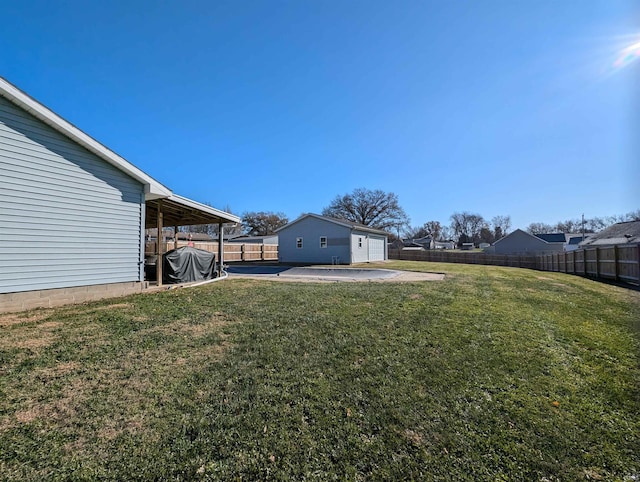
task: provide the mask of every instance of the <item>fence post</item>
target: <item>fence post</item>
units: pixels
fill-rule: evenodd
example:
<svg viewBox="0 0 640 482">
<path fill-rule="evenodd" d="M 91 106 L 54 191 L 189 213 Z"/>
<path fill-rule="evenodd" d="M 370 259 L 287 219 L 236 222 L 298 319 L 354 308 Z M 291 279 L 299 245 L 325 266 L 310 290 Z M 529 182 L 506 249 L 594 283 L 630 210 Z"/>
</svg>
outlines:
<svg viewBox="0 0 640 482">
<path fill-rule="evenodd" d="M 583 273 L 584 277 L 587 277 L 587 251 L 586 247 L 583 251 Z"/>
<path fill-rule="evenodd" d="M 614 251 L 615 281 L 619 281 L 619 259 L 618 246 L 614 245 L 613 249 Z"/>
<path fill-rule="evenodd" d="M 600 247 L 596 247 L 595 256 L 596 254 L 596 278 L 599 278 L 600 276 Z"/>
</svg>

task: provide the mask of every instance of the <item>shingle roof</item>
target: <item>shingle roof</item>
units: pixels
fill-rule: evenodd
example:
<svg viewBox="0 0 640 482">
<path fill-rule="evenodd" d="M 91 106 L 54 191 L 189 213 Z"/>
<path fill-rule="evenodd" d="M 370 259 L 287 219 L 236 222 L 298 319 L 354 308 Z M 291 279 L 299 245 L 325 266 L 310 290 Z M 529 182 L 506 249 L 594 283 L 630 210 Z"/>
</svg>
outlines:
<svg viewBox="0 0 640 482">
<path fill-rule="evenodd" d="M 566 237 L 564 233 L 541 233 L 539 234 L 535 234 L 535 236 L 549 243 L 565 243 L 566 241 Z"/>
<path fill-rule="evenodd" d="M 387 236 L 388 234 L 387 232 L 351 221 L 347 220 L 324 216 L 319 215 L 311 213 L 309 213 L 301 216 L 295 220 L 282 227 L 278 228 L 275 232 L 276 233 L 308 217 L 312 217 L 318 219 L 323 220 L 344 226 L 348 227 L 352 229 L 358 229 L 364 231 Z"/>
<path fill-rule="evenodd" d="M 617 223 L 609 227 L 598 233 L 593 234 L 581 244 L 581 246 L 600 245 L 610 245 L 631 243 L 636 242 L 640 242 L 640 221 L 631 221 L 627 222 Z"/>
</svg>

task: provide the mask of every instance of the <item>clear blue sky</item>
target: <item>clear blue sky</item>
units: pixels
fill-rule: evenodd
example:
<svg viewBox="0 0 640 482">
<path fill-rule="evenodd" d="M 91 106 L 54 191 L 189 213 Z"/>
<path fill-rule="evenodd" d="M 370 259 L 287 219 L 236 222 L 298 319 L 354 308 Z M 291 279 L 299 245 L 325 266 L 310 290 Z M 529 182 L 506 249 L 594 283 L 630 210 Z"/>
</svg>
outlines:
<svg viewBox="0 0 640 482">
<path fill-rule="evenodd" d="M 187 1 L 35 1 L 3 2 L 0 36 L 0 74 L 63 117 L 181 195 L 241 214 L 246 211 L 282 211 L 292 219 L 304 212 L 320 212 L 335 197 L 361 187 L 395 192 L 414 226 L 435 219 L 447 224 L 453 211 L 470 211 L 484 216 L 511 215 L 514 229 L 535 222 L 554 223 L 564 219 L 622 214 L 640 208 L 640 60 L 615 69 L 614 63 L 624 48 L 640 41 L 640 2 L 631 0 L 491 0 L 355 1 L 341 0 Z"/>
</svg>

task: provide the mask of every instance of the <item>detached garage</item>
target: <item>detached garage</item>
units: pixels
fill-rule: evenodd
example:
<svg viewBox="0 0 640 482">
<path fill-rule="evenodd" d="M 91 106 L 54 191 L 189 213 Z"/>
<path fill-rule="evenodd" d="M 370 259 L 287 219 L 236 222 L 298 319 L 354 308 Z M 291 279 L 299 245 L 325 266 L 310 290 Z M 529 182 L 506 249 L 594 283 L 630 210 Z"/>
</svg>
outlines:
<svg viewBox="0 0 640 482">
<path fill-rule="evenodd" d="M 279 260 L 283 263 L 316 264 L 348 264 L 387 260 L 387 232 L 375 229 L 349 221 L 322 216 L 315 214 L 306 214 L 275 231 L 279 237 Z"/>
</svg>

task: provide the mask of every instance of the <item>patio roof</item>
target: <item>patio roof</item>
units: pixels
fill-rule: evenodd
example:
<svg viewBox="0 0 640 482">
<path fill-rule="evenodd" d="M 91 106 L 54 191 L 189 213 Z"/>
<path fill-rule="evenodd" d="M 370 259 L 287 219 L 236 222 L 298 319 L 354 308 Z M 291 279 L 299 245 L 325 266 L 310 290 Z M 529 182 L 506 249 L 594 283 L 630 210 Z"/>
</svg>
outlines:
<svg viewBox="0 0 640 482">
<path fill-rule="evenodd" d="M 159 207 L 163 217 L 162 226 L 183 226 L 188 225 L 240 223 L 240 218 L 234 215 L 177 195 L 173 194 L 171 196 L 161 199 L 152 200 L 146 202 L 146 209 L 145 224 L 146 228 L 157 228 L 158 224 L 158 217 Z"/>
</svg>

